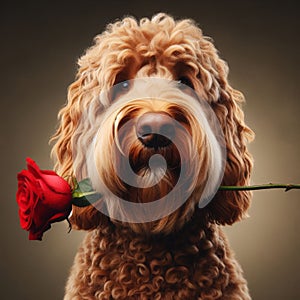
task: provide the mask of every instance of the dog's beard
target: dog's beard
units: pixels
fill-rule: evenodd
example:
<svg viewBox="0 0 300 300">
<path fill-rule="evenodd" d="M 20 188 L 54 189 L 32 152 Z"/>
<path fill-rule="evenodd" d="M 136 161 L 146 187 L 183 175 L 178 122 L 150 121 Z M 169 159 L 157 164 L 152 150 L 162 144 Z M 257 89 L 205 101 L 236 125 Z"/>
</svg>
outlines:
<svg viewBox="0 0 300 300">
<path fill-rule="evenodd" d="M 130 151 L 129 156 L 130 167 L 137 176 L 137 178 L 142 180 L 144 187 L 139 187 L 139 182 L 135 182 L 132 186 L 128 186 L 123 194 L 125 200 L 138 203 L 146 203 L 158 200 L 168 195 L 175 187 L 178 181 L 182 167 L 178 151 L 174 145 L 170 145 L 169 147 L 160 149 L 159 150 L 149 149 L 139 145 Z M 120 165 L 119 173 L 121 173 L 127 168 L 123 165 L 128 158 L 121 156 L 119 167 Z"/>
<path fill-rule="evenodd" d="M 138 175 L 142 177 L 145 183 L 151 187 L 144 188 L 134 187 L 130 187 L 127 194 L 124 195 L 124 199 L 133 202 L 142 203 L 146 203 L 158 200 L 164 197 L 168 198 L 168 195 L 174 188 L 178 179 L 178 175 L 168 169 L 167 171 L 163 168 L 158 168 L 152 169 L 146 168 L 142 170 Z"/>
<path fill-rule="evenodd" d="M 104 193 L 104 199 L 106 207 L 106 214 L 115 220 L 140 220 L 138 221 L 129 221 L 128 225 L 137 232 L 160 233 L 171 230 L 171 223 L 177 226 L 175 219 L 180 218 L 181 205 L 185 211 L 182 218 L 187 218 L 194 209 L 201 195 L 201 190 L 199 186 L 203 187 L 207 179 L 207 172 L 209 157 L 205 144 L 200 144 L 202 150 L 193 148 L 190 140 L 185 132 L 178 132 L 176 141 L 158 149 L 145 147 L 138 139 L 133 129 L 131 131 L 125 130 L 126 134 L 113 137 L 114 143 L 104 152 L 109 155 L 107 160 L 103 162 L 103 144 L 96 144 L 95 149 L 95 172 L 99 175 L 91 177 L 101 179 L 97 189 L 98 180 L 94 183 L 97 190 Z M 142 204 L 142 207 L 127 206 L 126 202 L 136 204 Z M 199 155 L 200 161 L 194 159 L 196 151 Z M 174 220 L 169 224 L 169 216 L 173 216 Z M 103 168 L 105 162 L 110 162 L 107 167 Z M 155 204 L 149 208 L 147 204 Z M 179 150 L 176 145 L 181 145 Z M 202 171 L 199 177 L 200 167 Z M 127 222 L 122 221 L 123 225 Z"/>
<path fill-rule="evenodd" d="M 118 186 L 115 184 L 111 187 L 117 196 L 126 201 L 146 204 L 164 199 L 157 209 L 162 212 L 163 217 L 157 220 L 137 223 L 120 223 L 114 220 L 113 222 L 122 226 L 127 226 L 136 233 L 149 234 L 168 234 L 176 228 L 180 229 L 183 225 L 191 216 L 207 179 L 206 175 L 208 163 L 207 156 L 203 162 L 203 173 L 200 178 L 198 164 L 185 163 L 188 158 L 180 157 L 178 150 L 174 145 L 157 150 L 148 149 L 140 145 L 134 149 L 131 149 L 129 156 L 130 166 L 134 172 L 142 181 L 146 187 L 139 187 L 139 181 L 129 185 L 123 182 L 118 177 Z M 127 168 L 121 166 L 126 165 L 127 158 L 117 151 L 119 158 L 118 169 L 117 173 L 121 174 Z M 115 200 L 110 198 L 111 202 L 107 206 L 109 214 L 114 215 L 116 209 L 120 215 L 122 207 L 116 207 L 113 202 Z M 170 206 L 174 203 L 178 203 L 185 199 L 187 194 L 192 194 L 184 204 L 174 211 L 170 213 Z M 161 155 L 162 159 L 149 165 L 149 161 L 156 155 Z M 177 185 L 181 175 L 186 179 L 183 184 Z M 153 215 L 159 214 L 157 210 L 153 209 Z M 126 177 L 126 172 L 120 176 Z M 125 217 L 128 211 L 123 211 Z M 137 214 L 142 215 L 141 210 Z"/>
</svg>

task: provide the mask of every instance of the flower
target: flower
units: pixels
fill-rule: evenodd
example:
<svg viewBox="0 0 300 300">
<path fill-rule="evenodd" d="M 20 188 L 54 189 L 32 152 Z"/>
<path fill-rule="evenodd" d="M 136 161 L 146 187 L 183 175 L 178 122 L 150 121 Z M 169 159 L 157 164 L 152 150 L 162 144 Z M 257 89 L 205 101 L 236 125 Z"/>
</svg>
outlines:
<svg viewBox="0 0 300 300">
<path fill-rule="evenodd" d="M 29 240 L 41 240 L 44 232 L 51 228 L 51 223 L 61 221 L 67 218 L 71 211 L 72 203 L 72 192 L 68 182 L 62 178 L 53 171 L 47 170 L 41 170 L 35 162 L 31 159 L 27 157 L 27 170 L 23 170 L 17 175 L 18 183 L 18 190 L 16 195 L 16 199 L 19 206 L 19 210 L 20 224 L 23 229 L 29 231 Z"/>
<path fill-rule="evenodd" d="M 80 207 L 85 207 L 91 205 L 100 200 L 104 196 L 93 189 L 91 180 L 87 177 L 79 182 L 73 176 L 74 189 L 72 190 L 68 182 L 53 171 L 49 170 L 41 170 L 35 162 L 31 159 L 27 157 L 27 170 L 23 170 L 17 175 L 18 183 L 18 189 L 16 197 L 19 208 L 20 225 L 25 230 L 29 231 L 29 240 L 42 240 L 43 233 L 49 229 L 52 223 L 61 221 L 67 219 L 67 221 L 73 205 Z M 292 189 L 300 189 L 300 184 L 273 184 L 269 184 L 250 186 L 220 186 L 218 190 L 233 191 L 254 190 L 280 188 L 284 188 L 286 192 Z"/>
</svg>

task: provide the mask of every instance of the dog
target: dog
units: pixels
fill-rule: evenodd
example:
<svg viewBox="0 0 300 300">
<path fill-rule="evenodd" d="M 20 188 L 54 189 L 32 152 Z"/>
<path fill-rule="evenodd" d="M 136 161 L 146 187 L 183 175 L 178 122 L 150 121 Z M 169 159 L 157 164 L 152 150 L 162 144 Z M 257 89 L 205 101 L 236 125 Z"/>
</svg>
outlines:
<svg viewBox="0 0 300 300">
<path fill-rule="evenodd" d="M 63 178 L 75 177 L 79 180 L 88 177 L 101 196 L 97 203 L 83 208 L 73 206 L 70 222 L 73 228 L 88 232 L 75 258 L 66 287 L 64 300 L 101 299 L 215 299 L 246 300 L 250 299 L 247 283 L 222 230 L 221 225 L 230 225 L 246 217 L 252 194 L 247 191 L 218 191 L 220 185 L 245 185 L 249 183 L 253 160 L 246 146 L 254 137 L 252 130 L 245 124 L 241 104 L 244 100 L 242 93 L 231 87 L 228 81 L 228 66 L 220 57 L 210 38 L 205 37 L 193 20 L 176 20 L 163 12 L 149 18 L 138 20 L 132 17 L 127 17 L 107 26 L 106 31 L 95 37 L 95 42 L 78 61 L 79 69 L 75 82 L 70 85 L 67 104 L 59 112 L 60 124 L 53 138 L 55 142 L 52 153 L 56 163 L 54 168 Z"/>
</svg>

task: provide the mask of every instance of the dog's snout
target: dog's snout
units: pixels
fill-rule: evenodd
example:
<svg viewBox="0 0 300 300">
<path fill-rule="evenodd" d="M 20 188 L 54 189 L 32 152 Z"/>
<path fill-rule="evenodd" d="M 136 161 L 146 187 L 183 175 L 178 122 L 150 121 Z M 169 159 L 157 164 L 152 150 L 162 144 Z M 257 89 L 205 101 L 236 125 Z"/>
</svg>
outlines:
<svg viewBox="0 0 300 300">
<path fill-rule="evenodd" d="M 138 120 L 136 127 L 136 131 L 138 139 L 147 147 L 152 148 L 166 147 L 170 144 L 175 136 L 175 125 L 173 119 L 167 114 L 163 112 L 149 112 L 142 115 Z"/>
</svg>

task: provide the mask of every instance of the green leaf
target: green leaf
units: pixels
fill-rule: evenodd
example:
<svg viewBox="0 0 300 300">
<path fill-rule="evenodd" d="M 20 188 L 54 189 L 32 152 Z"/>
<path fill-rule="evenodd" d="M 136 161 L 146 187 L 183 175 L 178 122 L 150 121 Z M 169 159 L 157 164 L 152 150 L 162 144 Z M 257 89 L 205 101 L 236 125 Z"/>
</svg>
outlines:
<svg viewBox="0 0 300 300">
<path fill-rule="evenodd" d="M 81 181 L 77 183 L 76 187 L 73 192 L 73 193 L 76 192 L 82 193 L 83 192 L 91 192 L 95 190 L 93 188 L 91 182 L 89 178 L 86 178 Z"/>
<path fill-rule="evenodd" d="M 75 184 L 74 183 L 75 188 L 72 193 L 72 204 L 79 207 L 84 207 L 89 206 L 89 205 L 94 203 L 99 200 L 102 196 L 101 194 L 96 192 L 93 188 L 91 182 L 89 178 L 86 178 L 79 182 L 75 181 L 74 180 Z"/>
</svg>

